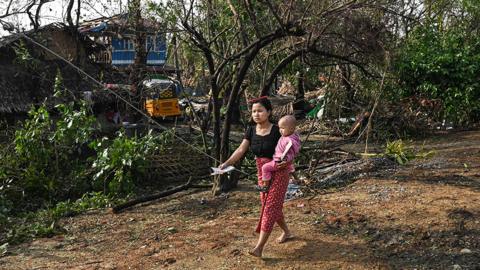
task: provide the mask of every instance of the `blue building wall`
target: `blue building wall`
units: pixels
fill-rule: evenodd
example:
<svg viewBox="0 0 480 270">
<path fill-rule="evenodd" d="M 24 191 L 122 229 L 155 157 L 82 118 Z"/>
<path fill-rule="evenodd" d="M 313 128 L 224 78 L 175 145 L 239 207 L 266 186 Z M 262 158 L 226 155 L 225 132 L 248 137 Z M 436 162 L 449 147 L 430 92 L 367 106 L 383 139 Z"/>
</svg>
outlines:
<svg viewBox="0 0 480 270">
<path fill-rule="evenodd" d="M 112 65 L 118 66 L 122 66 L 129 65 L 134 63 L 135 55 L 135 49 L 133 40 L 129 39 L 112 38 Z M 147 36 L 146 48 L 149 52 L 147 56 L 147 65 L 164 65 L 166 58 L 166 44 L 162 36 Z"/>
</svg>

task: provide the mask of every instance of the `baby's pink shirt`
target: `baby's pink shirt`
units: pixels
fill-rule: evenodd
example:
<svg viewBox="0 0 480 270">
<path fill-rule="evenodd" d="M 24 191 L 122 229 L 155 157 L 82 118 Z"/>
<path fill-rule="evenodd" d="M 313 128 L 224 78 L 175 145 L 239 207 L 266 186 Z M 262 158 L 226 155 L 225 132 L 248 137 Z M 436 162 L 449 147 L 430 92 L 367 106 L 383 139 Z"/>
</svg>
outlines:
<svg viewBox="0 0 480 270">
<path fill-rule="evenodd" d="M 300 149 L 301 144 L 299 135 L 296 133 L 294 133 L 288 136 L 282 136 L 279 140 L 276 146 L 274 155 L 273 156 L 273 160 L 278 161 L 280 161 L 282 155 L 289 141 L 292 141 L 292 146 L 285 156 L 284 160 L 288 162 L 292 161 L 294 158 L 298 153 Z"/>
</svg>

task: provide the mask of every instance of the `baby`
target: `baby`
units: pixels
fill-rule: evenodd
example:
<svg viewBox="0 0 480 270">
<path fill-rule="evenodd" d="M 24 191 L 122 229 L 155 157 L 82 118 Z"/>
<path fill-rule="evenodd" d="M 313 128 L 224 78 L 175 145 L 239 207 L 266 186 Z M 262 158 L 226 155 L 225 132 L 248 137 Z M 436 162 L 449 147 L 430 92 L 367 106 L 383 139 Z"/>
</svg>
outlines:
<svg viewBox="0 0 480 270">
<path fill-rule="evenodd" d="M 264 192 L 268 191 L 273 171 L 274 173 L 278 169 L 276 164 L 283 161 L 288 162 L 288 169 L 289 173 L 294 172 L 293 159 L 298 153 L 300 149 L 301 144 L 299 135 L 295 133 L 296 121 L 295 117 L 291 115 L 288 115 L 281 118 L 278 124 L 280 132 L 282 136 L 279 140 L 276 146 L 274 155 L 273 156 L 273 160 L 267 163 L 262 166 L 262 185 L 258 187 L 260 191 Z"/>
</svg>

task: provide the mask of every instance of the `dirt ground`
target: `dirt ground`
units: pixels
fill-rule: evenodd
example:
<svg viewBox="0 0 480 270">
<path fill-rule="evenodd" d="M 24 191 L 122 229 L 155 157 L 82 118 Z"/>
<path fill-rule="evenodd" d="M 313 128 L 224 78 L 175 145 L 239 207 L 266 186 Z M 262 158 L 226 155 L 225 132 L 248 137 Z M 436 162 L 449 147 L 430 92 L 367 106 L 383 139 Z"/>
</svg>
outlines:
<svg viewBox="0 0 480 270">
<path fill-rule="evenodd" d="M 417 160 L 393 170 L 363 176 L 354 183 L 326 194 L 307 197 L 287 202 L 283 211 L 296 238 L 280 245 L 274 241 L 281 231 L 276 227 L 261 259 L 249 256 L 246 251 L 254 246 L 257 237 L 253 232 L 259 212 L 259 195 L 251 190 L 251 183 L 242 183 L 237 190 L 226 195 L 212 198 L 209 192 L 184 192 L 116 215 L 107 210 L 97 211 L 62 220 L 66 230 L 63 235 L 39 239 L 10 248 L 7 256 L 0 258 L 0 269 L 291 269 L 480 269 L 480 131 L 450 133 L 416 143 L 436 151 L 434 157 L 426 160 Z"/>
</svg>

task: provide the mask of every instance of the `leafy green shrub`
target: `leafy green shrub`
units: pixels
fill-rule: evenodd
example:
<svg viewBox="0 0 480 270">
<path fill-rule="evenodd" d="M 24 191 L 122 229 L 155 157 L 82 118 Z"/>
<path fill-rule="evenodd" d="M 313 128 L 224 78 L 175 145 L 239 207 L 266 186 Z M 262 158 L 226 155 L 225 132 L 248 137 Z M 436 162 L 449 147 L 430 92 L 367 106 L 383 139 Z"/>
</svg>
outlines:
<svg viewBox="0 0 480 270">
<path fill-rule="evenodd" d="M 107 195 L 102 192 L 88 192 L 90 193 L 85 193 L 82 197 L 73 202 L 69 200 L 58 203 L 54 208 L 48 210 L 55 219 L 63 217 L 72 216 L 84 212 L 88 210 L 104 208 L 111 207 L 113 203 L 123 201 L 122 199 L 117 199 L 110 195 Z"/>
<path fill-rule="evenodd" d="M 30 119 L 26 120 L 23 127 L 16 131 L 14 141 L 15 151 L 9 155 L 10 164 L 8 168 L 22 168 L 11 175 L 15 180 L 13 184 L 18 188 L 19 196 L 31 201 L 31 197 L 45 200 L 51 203 L 68 197 L 73 193 L 79 195 L 86 191 L 86 179 L 79 179 L 80 172 L 86 170 L 86 161 L 80 157 L 83 146 L 88 144 L 92 140 L 95 120 L 87 111 L 87 107 L 82 104 L 78 110 L 74 109 L 75 103 L 56 105 L 60 117 L 55 121 L 51 116 L 44 104 L 36 109 L 32 109 L 29 113 Z M 22 201 L 17 197 L 15 201 Z"/>
<path fill-rule="evenodd" d="M 29 50 L 23 40 L 19 40 L 21 41 L 13 47 L 13 51 L 14 49 L 16 57 L 14 60 L 14 64 L 17 64 L 22 66 L 29 70 L 38 70 L 41 65 L 41 62 L 30 54 Z"/>
<path fill-rule="evenodd" d="M 396 140 L 391 142 L 387 142 L 384 153 L 385 156 L 393 160 L 401 165 L 405 165 L 407 162 L 417 158 L 424 159 L 429 158 L 434 155 L 434 151 L 426 151 L 423 147 L 419 150 L 417 150 L 412 146 L 407 145 L 404 141 L 400 140 Z"/>
<path fill-rule="evenodd" d="M 87 106 L 81 103 L 70 103 L 57 105 L 58 117 L 54 118 L 44 105 L 29 112 L 30 117 L 21 128 L 16 131 L 12 151 L 0 151 L 0 198 L 2 205 L 0 212 L 0 222 L 4 214 L 11 210 L 12 205 L 21 212 L 52 205 L 64 200 L 77 198 L 86 192 L 93 191 L 102 191 L 111 195 L 125 196 L 133 191 L 135 179 L 142 179 L 149 155 L 160 150 L 171 141 L 172 132 L 164 132 L 159 137 L 149 133 L 143 137 L 128 138 L 122 130 L 114 139 L 104 138 L 100 140 L 95 140 L 95 118 L 88 113 Z M 90 158 L 86 153 L 88 149 L 96 151 L 96 156 Z"/>
<path fill-rule="evenodd" d="M 60 183 L 54 182 L 50 189 L 56 196 L 51 195 L 51 200 L 43 204 L 44 206 L 55 205 L 46 209 L 26 213 L 22 211 L 12 212 L 13 201 L 16 205 L 30 198 L 34 191 L 26 188 L 27 183 L 40 189 L 36 194 L 40 196 L 46 191 L 44 180 L 25 174 L 16 177 L 13 172 L 2 176 L 2 170 L 6 166 L 0 166 L 0 180 L 4 181 L 0 188 L 0 243 L 6 241 L 10 243 L 17 243 L 33 237 L 40 237 L 51 236 L 62 231 L 57 221 L 62 217 L 75 215 L 90 209 L 94 209 L 108 207 L 115 203 L 123 202 L 128 194 L 132 193 L 134 184 L 141 180 L 149 161 L 149 156 L 156 151 L 162 151 L 171 141 L 172 133 L 164 132 L 159 137 L 149 133 L 145 136 L 129 138 L 125 136 L 124 132 L 120 132 L 114 139 L 110 140 L 106 138 L 90 143 L 97 152 L 97 156 L 93 160 L 81 162 L 85 179 L 78 180 L 79 176 L 75 171 L 64 171 L 64 175 L 58 174 L 66 182 L 65 175 L 72 175 L 72 182 L 83 182 L 94 176 L 93 185 L 89 186 L 89 190 L 102 190 L 106 192 L 87 192 L 79 199 L 71 201 L 72 196 L 62 202 L 59 196 Z M 11 155 L 22 153 L 23 157 L 28 156 L 34 159 L 29 164 L 23 160 L 20 164 L 38 169 L 34 166 L 51 166 L 52 162 L 43 157 L 34 156 L 32 145 L 45 148 L 46 143 L 42 144 L 37 141 L 27 143 L 23 140 L 23 152 L 16 152 Z M 72 131 L 68 130 L 69 123 L 66 116 L 58 126 L 62 130 L 62 125 L 68 129 L 63 132 L 55 133 L 57 142 L 66 140 L 71 136 L 61 137 Z M 52 173 L 58 173 L 43 167 L 45 179 L 50 179 Z M 23 192 L 24 196 L 20 197 L 11 196 L 12 190 Z M 64 164 L 67 160 L 62 160 L 62 168 L 72 169 L 71 164 Z M 45 113 L 41 113 L 42 117 L 46 119 Z M 80 140 L 75 142 L 81 142 L 81 136 L 77 136 Z M 88 142 L 88 135 L 84 137 Z M 74 163 L 82 161 L 79 159 Z"/>
<path fill-rule="evenodd" d="M 403 165 L 407 163 L 409 161 L 415 158 L 415 155 L 412 149 L 405 144 L 402 140 L 396 140 L 392 142 L 387 142 L 384 154 L 389 158 L 397 162 L 398 164 Z"/>
<path fill-rule="evenodd" d="M 401 81 L 400 87 L 394 90 L 402 97 L 409 97 L 414 96 L 441 100 L 443 117 L 458 124 L 467 124 L 480 120 L 480 83 L 477 78 L 480 73 L 480 37 L 471 33 L 461 25 L 455 25 L 446 30 L 430 25 L 420 26 L 411 33 L 396 58 L 395 68 Z"/>
<path fill-rule="evenodd" d="M 150 132 L 144 137 L 138 137 L 128 138 L 121 130 L 113 140 L 106 138 L 91 143 L 91 147 L 97 152 L 97 156 L 92 166 L 94 171 L 93 183 L 95 190 L 102 190 L 108 194 L 116 194 L 123 195 L 131 193 L 133 190 L 135 179 L 141 179 L 145 172 L 145 168 L 149 163 L 149 156 L 154 153 L 162 149 L 162 146 L 167 144 L 171 137 L 171 132 L 165 132 L 160 136 L 156 137 Z"/>
<path fill-rule="evenodd" d="M 71 197 L 78 197 L 90 189 L 85 171 L 89 166 L 87 161 L 82 152 L 93 139 L 96 119 L 90 114 L 86 104 L 74 101 L 63 104 L 58 104 L 54 110 L 49 110 L 45 104 L 30 110 L 28 119 L 24 121 L 23 126 L 17 129 L 10 143 L 5 142 L 6 148 L 10 151 L 1 151 L 0 156 L 0 179 L 3 189 L 0 193 L 6 201 L 14 202 L 15 208 L 22 211 L 35 209 L 39 207 L 46 206 Z M 55 81 L 54 94 L 59 101 L 67 95 L 67 91 L 63 86 L 63 78 L 58 70 Z"/>
</svg>

